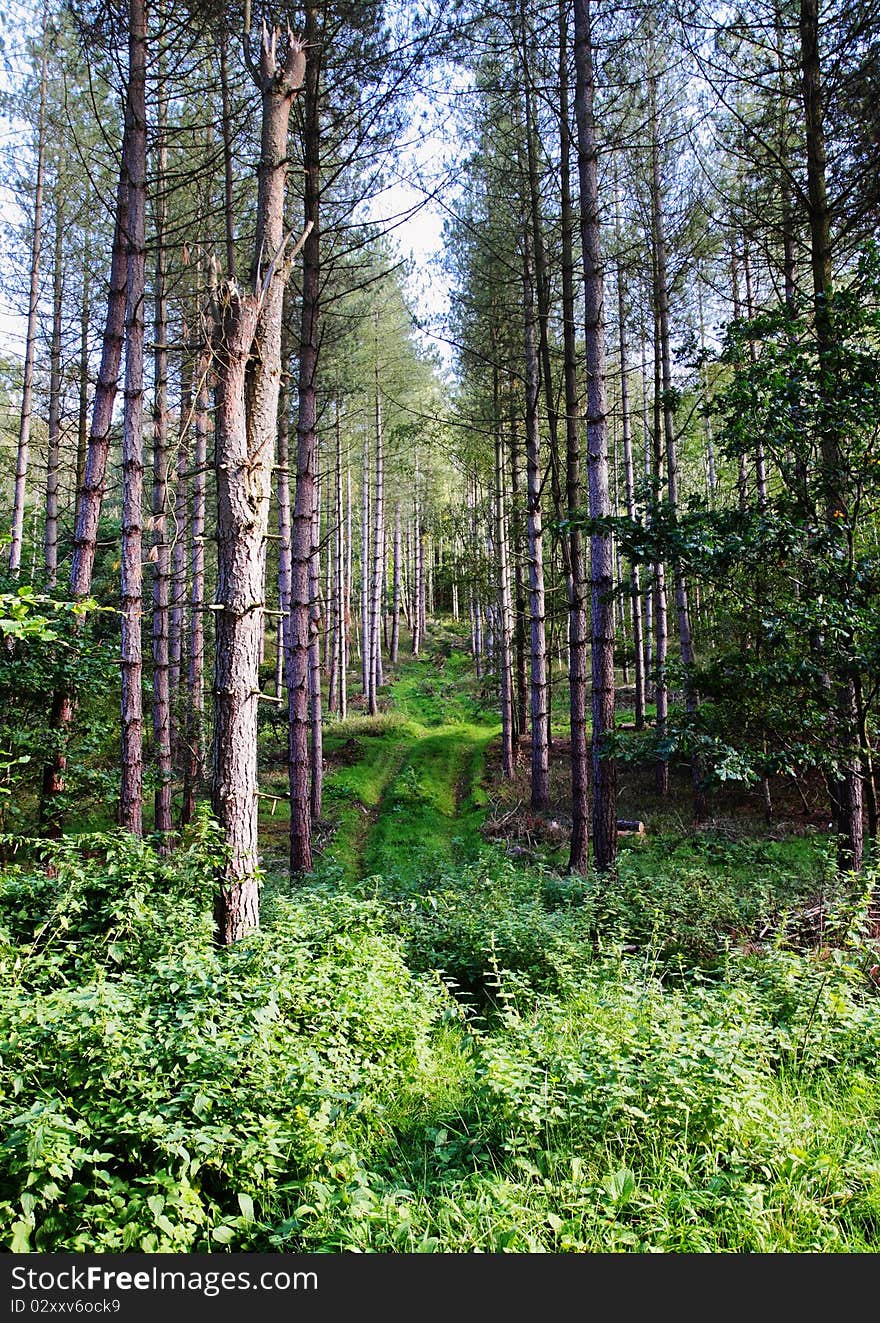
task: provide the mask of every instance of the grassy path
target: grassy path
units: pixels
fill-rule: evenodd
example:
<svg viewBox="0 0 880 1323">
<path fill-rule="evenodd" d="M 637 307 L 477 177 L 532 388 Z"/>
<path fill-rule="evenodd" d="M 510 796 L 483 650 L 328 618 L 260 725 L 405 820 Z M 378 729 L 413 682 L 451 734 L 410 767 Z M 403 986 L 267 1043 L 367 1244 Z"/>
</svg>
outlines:
<svg viewBox="0 0 880 1323">
<path fill-rule="evenodd" d="M 462 862 L 476 854 L 482 841 L 479 832 L 486 801 L 480 780 L 487 747 L 497 732 L 497 725 L 484 721 L 465 696 L 467 658 L 452 654 L 439 678 L 435 666 L 425 658 L 405 662 L 390 690 L 394 709 L 380 718 L 354 718 L 331 731 L 326 742 L 331 760 L 337 764 L 326 780 L 327 812 L 337 825 L 326 853 L 352 882 L 374 875 L 393 876 L 405 887 L 417 885 L 451 863 Z"/>
<path fill-rule="evenodd" d="M 487 745 L 495 733 L 494 727 L 456 722 L 415 737 L 395 775 L 390 778 L 362 855 L 365 874 L 393 875 L 402 882 L 414 886 L 449 863 L 462 862 L 477 852 L 480 842 L 479 831 L 485 798 L 478 781 Z"/>
</svg>

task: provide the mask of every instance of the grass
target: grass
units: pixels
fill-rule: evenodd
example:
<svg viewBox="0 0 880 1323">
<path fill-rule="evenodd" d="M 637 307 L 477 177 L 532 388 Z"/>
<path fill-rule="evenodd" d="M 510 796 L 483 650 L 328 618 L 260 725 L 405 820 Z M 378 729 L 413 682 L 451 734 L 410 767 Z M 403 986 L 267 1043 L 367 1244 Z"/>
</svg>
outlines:
<svg viewBox="0 0 880 1323">
<path fill-rule="evenodd" d="M 835 874 L 821 833 L 691 828 L 682 813 L 648 813 L 648 838 L 626 843 L 614 878 L 571 878 L 555 870 L 553 845 L 516 857 L 482 831 L 498 790 L 488 784 L 497 726 L 474 686 L 468 662 L 449 633 L 434 636 L 427 658 L 404 658 L 384 690 L 382 715 L 327 723 L 323 854 L 311 879 L 286 878 L 286 783 L 266 736 L 262 785 L 282 801 L 260 801 L 266 871 L 262 931 L 223 954 L 210 945 L 211 837 L 203 825 L 182 854 L 163 861 L 127 838 L 96 838 L 86 858 L 62 844 L 55 878 L 12 868 L 0 880 L 0 1096 L 0 1226 L 17 1249 L 251 1250 L 421 1252 L 876 1252 L 880 1239 L 880 1011 L 871 887 Z"/>
</svg>

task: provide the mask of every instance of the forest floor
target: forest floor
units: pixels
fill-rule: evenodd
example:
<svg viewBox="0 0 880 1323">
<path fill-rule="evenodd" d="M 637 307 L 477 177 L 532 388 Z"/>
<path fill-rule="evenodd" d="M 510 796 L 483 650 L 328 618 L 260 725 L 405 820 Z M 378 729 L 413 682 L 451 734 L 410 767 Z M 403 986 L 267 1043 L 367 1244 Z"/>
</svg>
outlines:
<svg viewBox="0 0 880 1323">
<path fill-rule="evenodd" d="M 727 791 L 698 830 L 689 822 L 684 773 L 668 802 L 651 799 L 650 768 L 626 768 L 621 811 L 646 820 L 645 836 L 624 837 L 614 877 L 565 875 L 567 734 L 560 719 L 553 751 L 554 812 L 539 819 L 527 810 L 528 758 L 512 784 L 497 778 L 497 722 L 455 635 L 439 629 L 423 658 L 406 658 L 388 679 L 382 713 L 326 723 L 324 809 L 315 874 L 294 884 L 286 874 L 287 832 L 282 732 L 267 717 L 261 739 L 261 827 L 266 875 L 261 932 L 223 953 L 210 943 L 211 829 L 201 820 L 181 851 L 166 859 L 113 833 L 61 842 L 53 872 L 14 865 L 0 879 L 0 1063 L 0 1229 L 17 1249 L 504 1251 L 875 1251 L 880 1243 L 880 1010 L 873 874 L 858 880 L 836 875 L 818 813 L 795 804 L 769 829 L 748 792 Z"/>
</svg>

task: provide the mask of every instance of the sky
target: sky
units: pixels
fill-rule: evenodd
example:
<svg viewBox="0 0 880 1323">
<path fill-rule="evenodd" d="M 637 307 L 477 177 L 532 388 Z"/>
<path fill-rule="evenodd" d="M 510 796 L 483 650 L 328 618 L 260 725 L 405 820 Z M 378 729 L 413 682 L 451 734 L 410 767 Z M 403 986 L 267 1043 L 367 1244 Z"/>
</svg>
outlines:
<svg viewBox="0 0 880 1323">
<path fill-rule="evenodd" d="M 426 85 L 412 100 L 409 139 L 401 143 L 393 169 L 382 192 L 371 200 L 365 214 L 385 233 L 407 267 L 406 288 L 418 326 L 417 339 L 436 350 L 446 374 L 451 372 L 452 350 L 442 333 L 450 299 L 450 280 L 443 268 L 443 225 L 454 199 L 454 180 L 461 151 L 455 137 L 453 116 L 456 96 L 462 89 L 462 77 L 441 70 L 428 73 Z M 14 74 L 16 81 L 26 32 L 33 28 L 36 9 L 22 0 L 10 0 L 0 23 L 2 42 L 0 61 L 0 149 L 10 144 L 26 151 L 31 130 L 2 104 L 2 93 Z M 15 307 L 7 291 L 0 291 L 0 351 L 24 357 L 26 330 L 26 281 L 22 281 L 22 292 Z M 0 220 L 20 229 L 26 222 L 0 167 Z"/>
</svg>

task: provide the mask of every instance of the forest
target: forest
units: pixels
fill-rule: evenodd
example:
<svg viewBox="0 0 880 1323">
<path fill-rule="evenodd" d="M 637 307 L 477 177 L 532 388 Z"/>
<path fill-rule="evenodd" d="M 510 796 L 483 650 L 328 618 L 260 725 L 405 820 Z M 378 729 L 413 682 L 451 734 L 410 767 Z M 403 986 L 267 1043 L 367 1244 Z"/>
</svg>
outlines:
<svg viewBox="0 0 880 1323">
<path fill-rule="evenodd" d="M 880 718 L 880 14 L 872 0 L 488 0 L 10 0 L 0 37 L 0 1247 L 15 1253 L 862 1253 L 880 1250 L 880 874 L 875 746 Z"/>
</svg>

